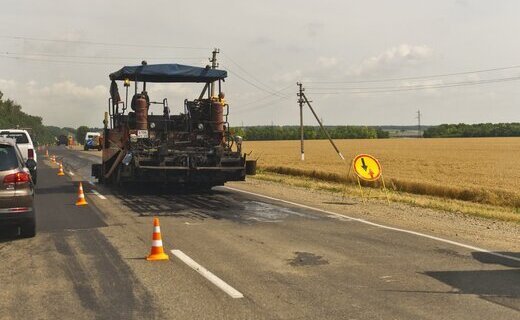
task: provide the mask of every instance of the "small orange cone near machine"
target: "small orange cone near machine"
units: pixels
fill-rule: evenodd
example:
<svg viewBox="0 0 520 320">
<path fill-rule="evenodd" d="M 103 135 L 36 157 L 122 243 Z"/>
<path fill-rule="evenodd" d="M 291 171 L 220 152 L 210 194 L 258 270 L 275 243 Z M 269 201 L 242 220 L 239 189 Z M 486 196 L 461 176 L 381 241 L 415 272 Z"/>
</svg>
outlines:
<svg viewBox="0 0 520 320">
<path fill-rule="evenodd" d="M 56 175 L 60 176 L 64 176 L 65 175 L 63 170 L 63 166 L 61 162 L 59 163 L 59 167 L 58 174 Z"/>
<path fill-rule="evenodd" d="M 169 256 L 168 255 L 164 253 L 161 236 L 159 220 L 158 218 L 154 218 L 154 226 L 152 242 L 152 246 L 150 255 L 145 260 L 152 261 L 165 260 L 169 260 Z"/>
<path fill-rule="evenodd" d="M 78 206 L 87 205 L 88 203 L 86 201 L 82 185 L 82 182 L 80 182 L 79 185 L 78 193 L 78 197 L 76 203 L 75 202 L 76 206 Z"/>
</svg>

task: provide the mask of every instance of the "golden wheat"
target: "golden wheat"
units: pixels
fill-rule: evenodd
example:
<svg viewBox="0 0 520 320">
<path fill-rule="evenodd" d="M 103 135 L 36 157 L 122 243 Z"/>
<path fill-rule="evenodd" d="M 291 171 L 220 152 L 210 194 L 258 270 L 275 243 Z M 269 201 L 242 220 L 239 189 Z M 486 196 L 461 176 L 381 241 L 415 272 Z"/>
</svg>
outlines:
<svg viewBox="0 0 520 320">
<path fill-rule="evenodd" d="M 305 141 L 305 161 L 301 161 L 299 141 L 249 141 L 244 143 L 245 152 L 252 151 L 251 158 L 258 158 L 258 167 L 264 170 L 296 176 L 300 175 L 328 181 L 352 182 L 352 176 L 347 178 L 350 160 L 357 154 L 368 153 L 378 158 L 382 164 L 384 176 L 388 187 L 405 192 L 438 196 L 442 197 L 503 206 L 520 207 L 520 168 L 517 164 L 520 159 L 520 138 L 462 138 L 458 139 L 421 139 L 335 140 L 339 148 L 348 160 L 343 163 L 327 140 L 317 140 Z"/>
</svg>

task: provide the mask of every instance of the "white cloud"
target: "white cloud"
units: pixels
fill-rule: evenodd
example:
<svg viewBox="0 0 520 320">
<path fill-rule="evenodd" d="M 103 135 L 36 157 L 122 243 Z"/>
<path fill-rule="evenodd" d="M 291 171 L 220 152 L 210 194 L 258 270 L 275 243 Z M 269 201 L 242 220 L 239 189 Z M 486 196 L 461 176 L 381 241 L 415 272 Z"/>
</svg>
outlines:
<svg viewBox="0 0 520 320">
<path fill-rule="evenodd" d="M 0 88 L 4 93 L 4 98 L 11 98 L 16 100 L 22 107 L 23 111 L 32 115 L 37 115 L 42 117 L 46 125 L 73 126 L 85 125 L 92 126 L 100 126 L 102 121 L 103 113 L 107 108 L 108 88 L 104 86 L 100 85 L 89 87 L 82 86 L 70 81 L 57 82 L 49 85 L 39 86 L 37 82 L 32 80 L 24 84 L 11 80 L 0 79 Z"/>
<path fill-rule="evenodd" d="M 317 63 L 320 67 L 327 68 L 333 67 L 337 65 L 338 65 L 339 62 L 337 58 L 333 57 L 324 57 L 322 56 L 317 59 Z"/>
<path fill-rule="evenodd" d="M 376 56 L 371 57 L 364 60 L 357 66 L 350 69 L 348 73 L 356 76 L 379 73 L 383 71 L 391 70 L 418 64 L 431 58 L 433 54 L 433 50 L 429 47 L 425 45 L 417 45 L 401 44 L 401 45 L 390 48 L 384 52 Z"/>
<path fill-rule="evenodd" d="M 103 85 L 83 86 L 69 80 L 57 82 L 47 85 L 41 85 L 33 80 L 23 84 L 12 80 L 0 79 L 0 89 L 4 94 L 5 99 L 10 98 L 17 101 L 22 107 L 23 111 L 32 115 L 42 116 L 45 125 L 69 126 L 76 127 L 81 125 L 94 126 L 101 126 L 104 112 L 108 110 L 109 87 Z M 201 88 L 182 84 L 149 84 L 147 90 L 152 101 L 162 102 L 163 98 L 168 98 L 170 109 L 176 113 L 183 110 L 183 102 L 185 98 L 191 98 L 199 95 Z M 157 105 L 152 105 L 151 112 L 163 112 Z M 120 86 L 119 90 L 122 98 L 125 96 L 124 87 Z M 129 100 L 133 94 L 133 87 L 129 93 Z"/>
<path fill-rule="evenodd" d="M 290 82 L 294 82 L 301 79 L 302 74 L 301 70 L 293 70 L 295 71 L 290 71 L 276 74 L 272 77 L 273 81 L 278 82 L 286 83 Z"/>
</svg>

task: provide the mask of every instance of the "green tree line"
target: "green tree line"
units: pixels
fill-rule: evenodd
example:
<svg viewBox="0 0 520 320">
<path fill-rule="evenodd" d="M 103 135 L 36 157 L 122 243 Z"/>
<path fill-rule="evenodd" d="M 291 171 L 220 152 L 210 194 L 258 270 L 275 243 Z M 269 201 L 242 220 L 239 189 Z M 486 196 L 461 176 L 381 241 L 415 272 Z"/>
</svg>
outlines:
<svg viewBox="0 0 520 320">
<path fill-rule="evenodd" d="M 232 128 L 236 135 L 242 136 L 246 140 L 252 141 L 259 140 L 295 140 L 300 139 L 300 126 L 250 126 L 248 127 L 240 127 Z M 389 135 L 387 131 L 384 131 L 378 128 L 363 126 L 326 126 L 325 128 L 333 139 L 365 139 L 388 138 Z M 325 134 L 319 126 L 304 126 L 304 138 L 309 140 L 318 139 L 325 139 L 327 138 Z"/>
<path fill-rule="evenodd" d="M 520 136 L 520 123 L 495 123 L 465 124 L 461 123 L 459 124 L 444 124 L 437 126 L 430 127 L 424 131 L 423 136 L 426 138 L 449 137 L 511 137 L 515 136 L 516 137 Z"/>
</svg>

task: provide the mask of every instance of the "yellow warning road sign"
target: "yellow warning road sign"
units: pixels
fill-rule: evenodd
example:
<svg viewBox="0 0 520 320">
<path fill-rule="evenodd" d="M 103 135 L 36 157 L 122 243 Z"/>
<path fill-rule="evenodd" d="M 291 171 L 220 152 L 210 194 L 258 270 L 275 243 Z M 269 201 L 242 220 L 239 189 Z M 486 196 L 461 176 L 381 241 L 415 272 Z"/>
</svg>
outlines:
<svg viewBox="0 0 520 320">
<path fill-rule="evenodd" d="M 381 175 L 382 171 L 381 165 L 378 160 L 374 157 L 370 155 L 366 154 L 360 154 L 354 158 L 353 167 L 354 171 L 359 178 L 368 181 L 374 181 L 379 179 Z"/>
</svg>

